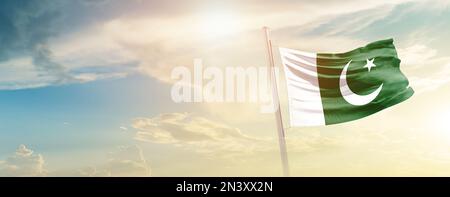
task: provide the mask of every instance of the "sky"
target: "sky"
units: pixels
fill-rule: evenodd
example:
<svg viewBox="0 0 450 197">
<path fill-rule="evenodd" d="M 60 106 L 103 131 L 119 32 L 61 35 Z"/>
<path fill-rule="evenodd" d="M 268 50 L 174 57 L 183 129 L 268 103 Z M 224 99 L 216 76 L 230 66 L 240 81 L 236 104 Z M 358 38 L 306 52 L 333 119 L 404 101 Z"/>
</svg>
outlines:
<svg viewBox="0 0 450 197">
<path fill-rule="evenodd" d="M 0 9 L 0 176 L 282 176 L 274 114 L 261 114 L 257 103 L 174 103 L 170 96 L 171 87 L 176 81 L 170 77 L 172 69 L 178 66 L 192 68 L 194 59 L 201 58 L 205 66 L 228 67 L 267 66 L 262 26 L 269 26 L 274 47 L 284 47 L 313 52 L 345 52 L 377 40 L 393 38 L 401 61 L 401 70 L 407 77 L 415 93 L 413 97 L 402 103 L 363 119 L 338 125 L 302 128 L 290 128 L 285 123 L 290 171 L 292 176 L 450 176 L 450 128 L 446 122 L 450 114 L 450 47 L 450 2 L 446 0 L 395 0 L 391 1 L 337 0 L 218 1 L 213 0 L 167 1 L 145 0 L 60 0 L 5 0 Z M 281 107 L 284 118 L 288 118 L 286 90 L 280 82 Z M 275 54 L 275 66 L 281 66 L 279 55 Z"/>
</svg>

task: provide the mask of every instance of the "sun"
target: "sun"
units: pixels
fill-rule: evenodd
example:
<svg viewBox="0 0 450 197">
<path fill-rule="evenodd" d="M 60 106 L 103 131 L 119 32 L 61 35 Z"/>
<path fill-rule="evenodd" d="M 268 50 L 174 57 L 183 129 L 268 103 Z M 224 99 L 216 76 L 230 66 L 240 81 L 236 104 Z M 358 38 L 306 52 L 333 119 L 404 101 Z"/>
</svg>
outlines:
<svg viewBox="0 0 450 197">
<path fill-rule="evenodd" d="M 221 11 L 210 11 L 210 12 L 199 15 L 199 30 L 202 35 L 211 38 L 220 37 L 228 35 L 233 34 L 239 31 L 240 27 L 239 26 L 239 17 L 235 14 L 231 12 Z"/>
</svg>

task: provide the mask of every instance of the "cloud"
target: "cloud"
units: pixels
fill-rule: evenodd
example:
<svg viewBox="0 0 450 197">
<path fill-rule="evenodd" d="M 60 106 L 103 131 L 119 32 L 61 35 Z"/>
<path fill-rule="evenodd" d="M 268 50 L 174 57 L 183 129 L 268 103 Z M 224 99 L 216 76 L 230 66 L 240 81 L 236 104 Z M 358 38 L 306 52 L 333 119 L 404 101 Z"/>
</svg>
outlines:
<svg viewBox="0 0 450 197">
<path fill-rule="evenodd" d="M 151 176 L 151 168 L 144 156 L 142 149 L 136 145 L 130 146 L 123 146 L 119 147 L 117 151 L 109 153 L 109 159 L 105 165 L 98 166 L 94 167 L 90 167 L 79 170 L 80 176 L 105 176 L 122 177 L 126 176 L 139 177 Z"/>
<path fill-rule="evenodd" d="M 76 171 L 78 172 L 66 171 L 60 172 L 51 170 L 46 168 L 46 163 L 43 156 L 35 153 L 25 145 L 19 145 L 19 146 L 14 154 L 4 160 L 0 160 L 0 176 L 13 177 L 25 177 L 48 176 L 67 176 L 68 174 L 74 176 L 112 176 L 116 177 L 131 176 L 151 176 L 151 168 L 143 153 L 142 149 L 138 145 L 122 146 L 118 147 L 116 151 L 110 152 L 108 155 L 108 160 L 103 164 L 96 166 L 84 168 Z"/>
<path fill-rule="evenodd" d="M 30 58 L 32 62 L 28 62 L 32 67 L 27 69 L 27 73 L 32 72 L 33 76 L 28 75 L 25 81 L 7 81 L 13 86 L 9 89 L 26 87 L 24 88 L 41 86 L 49 83 L 60 84 L 72 81 L 71 77 L 67 72 L 64 67 L 51 59 L 52 53 L 48 46 L 47 42 L 50 37 L 57 33 L 54 26 L 60 14 L 56 8 L 59 3 L 49 4 L 49 1 L 26 1 L 20 0 L 18 1 L 6 1 L 0 10 L 1 31 L 2 49 L 0 52 L 0 61 L 16 60 L 18 58 Z M 4 67 L 15 67 L 15 64 L 8 64 Z M 23 74 L 18 72 L 17 75 Z"/>
<path fill-rule="evenodd" d="M 357 11 L 336 16 L 328 16 L 325 18 L 320 18 L 316 20 L 309 23 L 307 28 L 303 27 L 305 34 L 309 36 L 314 36 L 337 37 L 348 36 L 361 31 L 365 29 L 370 27 L 374 23 L 383 19 L 389 15 L 395 7 L 395 5 L 388 5 L 390 4 L 368 9 Z"/>
<path fill-rule="evenodd" d="M 437 50 L 431 48 L 425 45 L 421 44 L 418 44 L 404 48 L 398 49 L 399 56 L 402 57 L 402 64 L 405 64 L 411 67 L 412 66 L 419 66 L 428 64 L 431 60 L 437 56 Z"/>
<path fill-rule="evenodd" d="M 128 128 L 124 126 L 120 126 L 119 129 L 123 131 L 127 131 L 128 129 Z"/>
<path fill-rule="evenodd" d="M 227 139 L 248 139 L 248 137 L 242 134 L 239 129 L 230 127 L 207 119 L 202 117 L 195 116 L 185 113 L 171 113 L 169 114 L 162 114 L 154 118 L 149 119 L 147 118 L 139 118 L 135 119 L 132 126 L 134 128 L 139 130 L 136 135 L 136 139 L 146 140 L 158 143 L 194 142 L 205 141 L 219 141 Z"/>
<path fill-rule="evenodd" d="M 310 21 L 307 26 L 302 26 L 292 27 L 302 36 L 338 36 L 352 37 L 365 40 L 382 39 L 388 37 L 394 37 L 408 44 L 412 41 L 426 41 L 434 38 L 430 37 L 436 28 L 435 24 L 448 25 L 443 22 L 448 15 L 448 8 L 443 1 L 435 0 L 427 1 L 402 1 L 390 4 L 380 4 L 364 9 L 360 8 L 350 12 L 334 15 L 330 15 Z M 425 34 L 416 34 L 419 32 L 425 32 Z M 439 36 L 445 36 L 445 34 L 439 34 Z M 411 21 L 406 24 L 405 21 Z"/>
<path fill-rule="evenodd" d="M 139 141 L 161 144 L 171 144 L 178 147 L 217 158 L 233 158 L 251 155 L 258 153 L 278 152 L 278 140 L 271 138 L 256 137 L 245 134 L 236 128 L 225 124 L 202 117 L 187 113 L 169 113 L 167 114 L 161 114 L 153 118 L 136 118 L 133 122 L 132 127 L 136 130 L 135 139 Z M 304 153 L 316 151 L 326 148 L 333 147 L 335 144 L 333 140 L 319 135 L 309 135 L 304 135 L 300 138 L 294 137 L 288 139 L 289 151 L 295 153 Z M 318 132 L 311 132 L 316 134 Z"/>
<path fill-rule="evenodd" d="M 9 157 L 5 160 L 0 162 L 0 176 L 44 176 L 47 174 L 47 170 L 45 168 L 45 162 L 43 156 L 40 154 L 35 154 L 32 150 L 28 148 L 24 145 L 20 145 L 13 156 Z"/>
<path fill-rule="evenodd" d="M 115 18 L 111 20 L 106 20 L 91 30 L 87 30 L 85 40 L 108 40 L 107 45 L 114 43 L 114 50 L 101 49 L 101 46 L 94 48 L 84 48 L 85 54 L 94 54 L 98 57 L 113 57 L 126 55 L 128 61 L 138 63 L 138 71 L 163 82 L 174 83 L 170 76 L 171 69 L 177 66 L 191 66 L 193 58 L 202 57 L 208 65 L 221 66 L 265 66 L 264 50 L 260 28 L 264 25 L 272 26 L 282 36 L 289 31 L 282 32 L 280 29 L 293 26 L 299 29 L 305 29 L 304 25 L 324 16 L 355 12 L 376 7 L 383 4 L 379 3 L 367 3 L 363 1 L 315 2 L 299 2 L 285 1 L 269 2 L 264 4 L 254 1 L 244 2 L 232 1 L 224 4 L 208 1 L 195 1 L 189 5 L 179 4 L 169 9 L 177 10 L 177 6 L 198 7 L 195 11 L 178 13 L 170 17 L 156 17 L 152 14 L 144 15 L 129 15 Z M 346 38 L 327 38 L 319 37 L 315 39 L 308 38 L 302 39 L 297 35 L 293 35 L 286 40 L 276 40 L 280 43 L 302 43 L 297 46 L 313 46 L 318 47 L 318 42 L 334 46 L 344 44 L 348 46 L 356 41 Z M 211 26 L 207 25 L 213 23 L 222 23 L 224 29 L 220 35 L 215 35 Z M 380 9 L 383 13 L 378 11 L 366 17 L 372 21 L 383 16 L 389 9 Z M 323 9 L 321 5 L 327 6 L 327 12 L 319 11 Z M 395 1 L 391 4 L 401 3 L 405 1 Z M 75 56 L 80 60 L 87 57 Z M 217 18 L 222 21 L 212 21 Z M 347 25 L 353 25 L 362 20 Z M 214 17 L 220 13 L 221 17 Z M 287 20 L 295 17 L 296 20 Z M 87 59 L 91 59 L 88 55 Z"/>
<path fill-rule="evenodd" d="M 296 2 L 288 0 L 261 3 L 257 1 L 208 1 L 200 0 L 185 2 L 163 1 L 145 1 L 86 0 L 82 1 L 62 1 L 55 3 L 48 1 L 24 1 L 20 4 L 15 1 L 7 1 L 4 8 L 0 9 L 2 25 L 2 40 L 6 41 L 0 54 L 1 71 L 13 72 L 15 77 L 0 81 L 0 89 L 17 89 L 86 82 L 110 78 L 121 78 L 137 73 L 142 73 L 164 82 L 171 83 L 170 72 L 174 66 L 191 66 L 193 58 L 202 57 L 206 63 L 216 66 L 265 66 L 263 43 L 261 41 L 260 27 L 266 25 L 271 26 L 274 30 L 274 40 L 287 45 L 300 46 L 306 49 L 327 49 L 338 50 L 364 42 L 363 38 L 350 36 L 367 30 L 391 13 L 395 5 L 402 5 L 410 0 L 400 0 L 385 2 L 356 0 L 336 1 L 302 1 Z M 229 32 L 223 31 L 217 36 L 208 24 L 221 23 Z M 316 35 L 311 37 L 303 35 L 308 30 Z"/>
<path fill-rule="evenodd" d="M 162 150 L 165 155 L 171 157 L 170 162 L 155 165 L 155 174 L 166 176 L 263 176 L 275 176 L 281 174 L 279 155 L 279 146 L 274 125 L 260 129 L 253 129 L 252 134 L 242 131 L 234 126 L 209 118 L 187 113 L 168 113 L 158 115 L 152 118 L 136 118 L 133 122 L 131 131 L 135 130 L 135 139 L 140 143 L 144 143 L 148 146 L 155 147 L 159 154 Z M 287 144 L 289 155 L 296 158 L 312 155 L 337 149 L 341 145 L 333 139 L 322 135 L 319 130 L 309 129 L 304 132 L 288 133 Z M 264 138 L 272 129 L 273 135 Z"/>
<path fill-rule="evenodd" d="M 412 87 L 419 93 L 430 91 L 449 83 L 450 81 L 448 77 L 450 74 L 450 56 L 439 56 L 437 50 L 422 44 L 417 44 L 401 49 L 399 49 L 398 52 L 402 60 L 403 70 L 406 71 Z"/>
<path fill-rule="evenodd" d="M 448 150 L 448 139 L 441 135 L 447 135 L 445 128 L 432 130 L 425 129 L 423 121 L 406 120 L 407 117 L 399 118 L 393 122 L 400 120 L 412 128 L 385 126 L 390 124 L 383 124 L 373 127 L 369 122 L 387 122 L 385 116 L 376 116 L 361 121 L 331 126 L 327 128 L 292 128 L 287 130 L 287 143 L 291 172 L 296 175 L 309 176 L 424 176 L 448 174 L 448 165 L 450 161 L 446 156 L 446 150 Z M 202 124 L 206 118 L 184 113 L 159 114 L 153 118 L 140 118 L 135 121 L 133 126 L 137 131 L 136 140 L 159 145 L 163 147 L 171 146 L 184 152 L 175 159 L 181 163 L 167 164 L 162 168 L 158 167 L 158 173 L 174 175 L 180 174 L 195 175 L 221 175 L 225 176 L 236 175 L 279 175 L 279 150 L 276 138 L 259 138 L 242 131 L 240 136 L 226 135 L 225 139 L 216 139 L 217 134 L 211 134 L 208 128 L 214 128 L 218 126 L 227 127 L 223 131 L 235 133 L 235 127 L 207 118 L 208 124 Z M 171 133 L 182 133 L 189 136 L 193 131 L 185 128 L 191 128 L 209 137 L 205 137 L 193 139 L 189 137 L 173 137 Z M 163 132 L 172 140 L 153 138 L 148 138 L 140 132 L 156 134 Z M 194 171 L 206 163 L 208 167 L 199 171 Z M 193 172 L 183 172 L 188 168 Z M 441 137 L 436 141 L 436 135 Z M 271 129 L 275 132 L 275 128 L 266 128 Z M 176 169 L 172 169 L 175 165 Z"/>
<path fill-rule="evenodd" d="M 7 72 L 10 76 L 0 82 L 0 89 L 20 89 L 42 87 L 52 85 L 61 85 L 75 83 L 80 83 L 107 78 L 124 77 L 124 72 L 81 72 L 76 70 L 72 70 L 54 57 L 54 49 L 50 47 L 51 40 L 60 35 L 65 33 L 65 23 L 74 19 L 63 21 L 60 19 L 70 17 L 62 10 L 67 7 L 70 1 L 60 1 L 56 2 L 45 0 L 41 1 L 11 0 L 3 1 L 3 5 L 0 11 L 0 39 L 2 46 L 0 53 L 0 73 Z"/>
<path fill-rule="evenodd" d="M 349 12 L 344 14 L 333 15 L 318 18 L 303 26 L 294 26 L 280 29 L 276 32 L 280 34 L 287 32 L 282 38 L 286 42 L 290 40 L 296 40 L 301 42 L 291 42 L 291 47 L 301 46 L 303 50 L 317 49 L 315 51 L 348 51 L 355 48 L 376 40 L 392 37 L 395 39 L 400 59 L 402 60 L 401 68 L 408 78 L 412 87 L 419 94 L 426 91 L 434 90 L 441 87 L 449 82 L 446 76 L 450 73 L 449 65 L 450 61 L 450 54 L 446 52 L 449 46 L 442 43 L 448 39 L 449 32 L 447 30 L 448 23 L 444 22 L 450 15 L 450 11 L 448 1 L 430 0 L 428 1 L 416 1 L 402 2 L 399 4 L 379 5 L 358 11 Z"/>
</svg>

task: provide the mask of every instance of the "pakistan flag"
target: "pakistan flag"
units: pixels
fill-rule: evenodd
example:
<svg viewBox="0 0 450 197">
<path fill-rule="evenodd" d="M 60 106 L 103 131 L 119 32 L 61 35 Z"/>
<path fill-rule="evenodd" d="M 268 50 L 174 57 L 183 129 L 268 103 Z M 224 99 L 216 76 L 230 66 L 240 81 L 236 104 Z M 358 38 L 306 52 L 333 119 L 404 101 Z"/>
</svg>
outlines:
<svg viewBox="0 0 450 197">
<path fill-rule="evenodd" d="M 291 126 L 311 126 L 335 124 L 354 120 L 365 117 L 404 101 L 412 96 L 414 92 L 410 86 L 408 80 L 400 70 L 400 62 L 392 38 L 371 43 L 363 47 L 344 53 L 309 53 L 280 47 L 280 53 L 286 78 L 289 103 L 290 122 Z"/>
</svg>

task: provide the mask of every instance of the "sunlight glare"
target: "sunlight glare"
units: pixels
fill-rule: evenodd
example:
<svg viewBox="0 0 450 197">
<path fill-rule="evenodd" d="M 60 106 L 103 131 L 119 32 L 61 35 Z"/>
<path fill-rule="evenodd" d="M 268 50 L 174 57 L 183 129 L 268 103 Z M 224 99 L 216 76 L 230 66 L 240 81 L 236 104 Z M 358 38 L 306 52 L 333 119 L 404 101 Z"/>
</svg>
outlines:
<svg viewBox="0 0 450 197">
<path fill-rule="evenodd" d="M 201 15 L 200 16 L 200 33 L 205 36 L 208 37 L 219 37 L 228 35 L 236 33 L 239 29 L 239 22 L 238 17 L 232 13 L 220 11 L 216 12 L 211 12 Z"/>
</svg>

